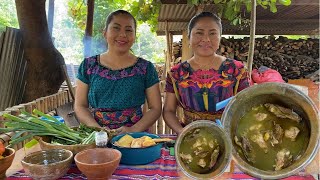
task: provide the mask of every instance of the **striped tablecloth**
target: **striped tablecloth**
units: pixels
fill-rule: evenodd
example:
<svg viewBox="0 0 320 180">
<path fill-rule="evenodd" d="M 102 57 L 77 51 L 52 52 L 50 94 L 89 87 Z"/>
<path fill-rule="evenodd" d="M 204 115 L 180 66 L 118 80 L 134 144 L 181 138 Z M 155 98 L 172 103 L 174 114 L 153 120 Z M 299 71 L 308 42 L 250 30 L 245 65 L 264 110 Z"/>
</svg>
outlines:
<svg viewBox="0 0 320 180">
<path fill-rule="evenodd" d="M 165 148 L 161 148 L 161 157 L 157 160 L 149 164 L 145 165 L 124 165 L 120 164 L 116 171 L 114 173 L 111 179 L 134 179 L 132 180 L 141 179 L 155 180 L 160 179 L 180 179 L 176 164 L 175 157 L 170 155 L 169 150 Z M 69 170 L 66 175 L 59 179 L 73 179 L 77 180 L 86 179 L 86 178 L 77 168 L 75 164 L 73 164 Z M 229 179 L 233 179 L 236 180 L 241 179 L 250 180 L 257 179 L 245 174 L 235 167 L 233 173 Z M 31 178 L 25 174 L 23 170 L 21 170 L 8 177 L 7 180 L 31 180 Z M 292 176 L 284 180 L 317 180 L 314 177 L 309 175 L 310 176 Z M 163 135 L 162 137 L 176 138 L 175 136 L 169 135 Z"/>
</svg>

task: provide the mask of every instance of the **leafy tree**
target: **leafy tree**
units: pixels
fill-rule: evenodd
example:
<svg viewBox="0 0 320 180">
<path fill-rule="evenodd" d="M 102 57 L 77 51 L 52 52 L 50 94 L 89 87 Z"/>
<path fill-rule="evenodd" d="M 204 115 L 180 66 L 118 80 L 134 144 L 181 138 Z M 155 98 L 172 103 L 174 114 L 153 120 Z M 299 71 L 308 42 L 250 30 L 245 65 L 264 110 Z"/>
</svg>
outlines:
<svg viewBox="0 0 320 180">
<path fill-rule="evenodd" d="M 18 28 L 19 26 L 17 16 L 15 9 L 16 9 L 14 0 L 0 0 L 0 32 L 3 31 L 5 31 L 5 27 L 7 26 L 9 27 Z"/>
<path fill-rule="evenodd" d="M 230 21 L 233 25 L 241 25 L 242 23 L 243 22 L 248 23 L 248 20 L 244 19 L 244 16 L 243 18 L 241 12 L 241 8 L 243 5 L 245 6 L 247 11 L 250 12 L 251 10 L 251 0 L 188 0 L 189 5 L 190 4 L 196 5 L 203 4 L 214 4 L 218 9 L 218 15 L 225 18 Z M 291 4 L 291 0 L 256 0 L 257 4 L 267 10 L 269 6 L 271 12 L 275 13 L 277 12 L 277 8 L 276 6 L 277 2 L 278 2 L 283 5 L 288 6 Z"/>
<path fill-rule="evenodd" d="M 132 49 L 135 54 L 140 56 L 155 63 L 159 63 L 164 62 L 164 54 L 163 50 L 166 45 L 165 38 L 163 37 L 157 37 L 155 33 L 151 31 L 150 27 L 148 24 L 144 23 L 139 26 L 137 32 L 138 36 L 137 37 L 136 43 L 134 45 Z"/>
<path fill-rule="evenodd" d="M 83 31 L 76 26 L 73 22 L 73 20 L 68 14 L 68 8 L 67 3 L 58 3 L 58 1 L 55 1 L 54 23 L 53 30 L 53 34 L 52 34 L 55 47 L 59 50 L 65 59 L 66 63 L 72 63 L 76 64 L 80 63 L 83 59 L 83 45 L 82 41 L 83 35 Z"/>
<path fill-rule="evenodd" d="M 119 9 L 129 10 L 138 21 L 137 38 L 135 45 L 133 47 L 133 51 L 134 53 L 154 62 L 159 62 L 164 61 L 164 56 L 162 51 L 165 47 L 165 41 L 160 37 L 156 37 L 155 33 L 151 32 L 150 28 L 147 24 L 152 23 L 154 24 L 150 27 L 156 27 L 155 26 L 157 22 L 158 13 L 159 7 L 158 9 L 159 4 L 155 1 L 147 0 L 142 1 L 128 0 L 125 1 L 121 0 L 95 0 L 94 16 L 94 20 L 92 46 L 92 50 L 91 55 L 97 54 L 101 53 L 106 50 L 105 40 L 102 33 L 105 26 L 106 17 L 113 11 Z M 82 0 L 69 0 L 68 4 L 69 10 L 69 15 L 72 17 L 73 21 L 82 31 L 81 35 L 83 36 L 85 28 L 87 7 Z M 152 12 L 151 16 L 147 13 Z M 157 6 L 157 9 L 152 7 Z M 143 22 L 147 23 L 142 25 Z"/>
</svg>

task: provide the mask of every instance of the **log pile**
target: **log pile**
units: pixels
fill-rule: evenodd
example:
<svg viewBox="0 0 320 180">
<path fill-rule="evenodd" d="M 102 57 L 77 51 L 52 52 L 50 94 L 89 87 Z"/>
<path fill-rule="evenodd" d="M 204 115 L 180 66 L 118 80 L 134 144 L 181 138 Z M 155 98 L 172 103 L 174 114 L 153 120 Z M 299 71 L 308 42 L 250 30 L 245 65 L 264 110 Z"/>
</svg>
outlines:
<svg viewBox="0 0 320 180">
<path fill-rule="evenodd" d="M 172 51 L 173 49 L 173 53 L 174 59 L 176 59 L 182 56 L 182 41 L 178 41 L 180 42 L 173 42 L 172 47 L 173 45 Z"/>
<path fill-rule="evenodd" d="M 306 76 L 315 72 L 319 69 L 319 39 L 296 40 L 292 40 L 285 37 L 281 36 L 277 39 L 273 36 L 269 36 L 268 38 L 257 38 L 256 40 L 253 65 L 253 68 L 258 68 L 263 65 L 276 70 L 282 75 L 284 80 L 306 78 Z M 231 39 L 222 39 L 220 49 L 220 54 L 224 55 L 224 56 L 244 61 L 246 61 L 248 53 L 249 45 L 249 38 L 239 39 Z"/>
<path fill-rule="evenodd" d="M 308 78 L 310 74 L 311 74 L 319 70 L 319 39 L 311 39 L 311 38 L 304 40 L 305 39 L 294 40 L 281 36 L 277 39 L 273 36 L 269 36 L 262 38 L 256 38 L 255 44 L 255 48 L 253 64 L 253 68 L 258 68 L 263 65 L 276 70 L 282 75 L 284 80 L 293 79 Z M 249 45 L 249 37 L 243 38 L 245 39 L 223 38 L 221 39 L 220 48 L 217 53 L 227 57 L 243 61 L 247 60 Z M 178 46 L 181 47 L 181 42 Z M 176 44 L 175 47 L 178 47 Z"/>
</svg>

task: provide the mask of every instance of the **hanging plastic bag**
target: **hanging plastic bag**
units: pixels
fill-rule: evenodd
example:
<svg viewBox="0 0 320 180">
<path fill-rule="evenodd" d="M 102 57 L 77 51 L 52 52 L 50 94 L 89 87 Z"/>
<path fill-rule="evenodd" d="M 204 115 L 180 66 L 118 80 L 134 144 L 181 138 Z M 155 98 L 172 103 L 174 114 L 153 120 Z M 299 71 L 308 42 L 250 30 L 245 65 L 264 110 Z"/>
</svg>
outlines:
<svg viewBox="0 0 320 180">
<path fill-rule="evenodd" d="M 257 69 L 253 69 L 252 74 L 252 79 L 255 83 L 260 84 L 266 82 L 285 82 L 282 78 L 281 74 L 277 71 L 273 69 L 269 68 L 265 66 L 261 66 L 257 71 Z"/>
</svg>

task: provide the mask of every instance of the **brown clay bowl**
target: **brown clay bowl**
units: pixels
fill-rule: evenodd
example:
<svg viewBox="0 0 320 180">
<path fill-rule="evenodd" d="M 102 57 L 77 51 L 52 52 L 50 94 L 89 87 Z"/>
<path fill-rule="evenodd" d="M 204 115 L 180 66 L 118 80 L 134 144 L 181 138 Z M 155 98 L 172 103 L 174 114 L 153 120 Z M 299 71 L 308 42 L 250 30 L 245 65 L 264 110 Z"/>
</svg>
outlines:
<svg viewBox="0 0 320 180">
<path fill-rule="evenodd" d="M 111 177 L 113 173 L 119 165 L 121 157 L 121 153 L 119 150 L 108 148 L 93 148 L 95 149 L 90 149 L 82 151 L 75 155 L 74 159 L 79 170 L 90 180 L 92 180 L 107 179 Z"/>
<path fill-rule="evenodd" d="M 39 143 L 42 150 L 57 149 L 63 149 L 70 150 L 74 155 L 81 151 L 88 149 L 94 148 L 96 147 L 95 143 L 91 144 L 85 144 L 67 145 L 61 145 L 48 143 L 50 142 L 50 138 L 48 137 L 35 137 L 35 138 Z"/>
<path fill-rule="evenodd" d="M 57 179 L 61 177 L 67 173 L 73 160 L 73 154 L 71 151 L 63 149 L 52 149 L 50 150 L 38 151 L 30 154 L 24 157 L 21 163 L 27 175 L 31 176 L 33 179 L 38 180 L 52 180 Z"/>
<path fill-rule="evenodd" d="M 6 175 L 5 175 L 7 170 L 11 165 L 15 156 L 15 150 L 11 148 L 5 148 L 5 152 L 3 154 L 4 158 L 0 159 L 0 179 L 5 179 Z"/>
</svg>

